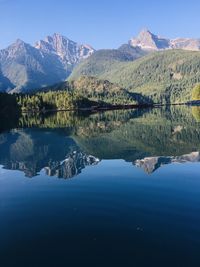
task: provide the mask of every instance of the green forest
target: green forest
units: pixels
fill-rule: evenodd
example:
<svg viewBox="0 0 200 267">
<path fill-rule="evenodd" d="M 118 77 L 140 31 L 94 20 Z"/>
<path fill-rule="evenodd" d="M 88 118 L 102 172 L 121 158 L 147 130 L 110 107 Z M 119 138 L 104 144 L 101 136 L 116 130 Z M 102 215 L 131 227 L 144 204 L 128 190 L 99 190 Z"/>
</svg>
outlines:
<svg viewBox="0 0 200 267">
<path fill-rule="evenodd" d="M 15 113 L 19 112 L 37 112 L 53 110 L 73 110 L 98 107 L 110 107 L 116 105 L 134 105 L 140 103 L 147 103 L 138 94 L 134 94 L 127 91 L 127 90 L 105 80 L 99 80 L 93 77 L 88 77 L 84 76 L 86 77 L 81 77 L 75 81 L 61 83 L 54 86 L 46 87 L 33 94 L 12 94 L 0 93 L 0 109 L 1 113 L 7 113 L 8 109 L 10 113 L 13 109 Z"/>
<path fill-rule="evenodd" d="M 52 110 L 68 110 L 91 107 L 96 104 L 95 102 L 91 101 L 87 98 L 82 96 L 79 94 L 75 92 L 57 91 L 50 91 L 48 92 L 44 92 L 38 93 L 31 95 L 17 94 L 16 97 L 18 105 L 20 108 L 22 112 L 34 111 L 35 112 L 45 111 Z"/>
<path fill-rule="evenodd" d="M 185 51 L 179 50 L 169 50 L 165 51 L 162 51 L 151 53 L 136 60 L 132 61 L 120 58 L 114 57 L 109 53 L 104 53 L 104 57 L 96 53 L 91 57 L 84 61 L 75 68 L 69 80 L 75 80 L 83 75 L 94 76 L 100 79 L 105 79 L 122 87 L 133 93 L 137 93 L 145 97 L 150 99 L 155 103 L 182 103 L 191 100 L 193 87 L 200 82 L 200 52 Z"/>
<path fill-rule="evenodd" d="M 124 107 L 127 105 L 136 106 L 144 104 L 151 106 L 155 103 L 171 103 L 172 100 L 175 92 L 177 96 L 180 92 L 178 89 L 174 90 L 174 94 L 170 90 L 171 86 L 168 90 L 163 91 L 163 96 L 160 91 L 159 99 L 157 94 L 153 95 L 155 100 L 157 96 L 157 101 L 154 101 L 151 96 L 146 96 L 141 93 L 132 92 L 132 89 L 128 90 L 114 83 L 112 83 L 107 80 L 100 80 L 94 77 L 82 76 L 76 80 L 67 81 L 54 86 L 46 87 L 34 94 L 14 94 L 0 93 L 0 113 L 9 116 L 10 113 L 16 117 L 19 113 L 30 112 L 36 112 L 34 113 L 49 111 L 68 110 L 91 109 L 119 107 Z M 191 95 L 188 99 L 188 101 L 194 100 L 195 101 L 200 99 L 200 84 L 198 83 L 190 89 Z M 182 95 L 179 99 L 181 103 L 185 101 L 184 89 Z"/>
</svg>

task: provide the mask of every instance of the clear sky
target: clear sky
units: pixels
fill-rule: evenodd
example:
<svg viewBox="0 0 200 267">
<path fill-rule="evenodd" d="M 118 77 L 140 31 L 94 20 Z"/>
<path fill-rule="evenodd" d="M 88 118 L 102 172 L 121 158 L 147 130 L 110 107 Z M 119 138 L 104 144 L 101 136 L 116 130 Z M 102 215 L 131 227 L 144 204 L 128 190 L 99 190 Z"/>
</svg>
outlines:
<svg viewBox="0 0 200 267">
<path fill-rule="evenodd" d="M 55 32 L 60 33 L 77 42 L 91 44 L 95 49 L 104 48 L 115 48 L 126 42 L 143 28 L 148 28 L 153 32 L 160 35 L 171 38 L 180 37 L 200 37 L 200 0 L 172 0 L 161 1 L 151 0 L 69 0 L 0 0 L 0 49 L 5 47 L 19 38 L 29 43 L 33 44 L 38 40 Z"/>
</svg>

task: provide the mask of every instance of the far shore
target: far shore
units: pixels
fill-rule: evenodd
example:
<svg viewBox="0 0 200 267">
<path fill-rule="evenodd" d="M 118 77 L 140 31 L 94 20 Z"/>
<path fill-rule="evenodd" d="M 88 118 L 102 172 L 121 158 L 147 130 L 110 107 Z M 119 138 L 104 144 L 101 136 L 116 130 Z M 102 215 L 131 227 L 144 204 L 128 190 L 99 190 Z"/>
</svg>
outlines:
<svg viewBox="0 0 200 267">
<path fill-rule="evenodd" d="M 41 111 L 36 110 L 32 110 L 22 111 L 22 114 L 33 113 L 43 113 L 43 114 L 51 112 L 55 112 L 74 111 L 83 111 L 96 112 L 101 111 L 118 110 L 137 109 L 156 108 L 158 108 L 166 106 L 181 106 L 185 105 L 190 106 L 200 106 L 200 101 L 191 101 L 189 102 L 181 103 L 177 103 L 153 104 L 142 104 L 136 105 L 138 104 L 128 105 L 121 105 L 103 106 L 95 106 L 82 108 L 68 109 L 57 109 L 39 110 Z"/>
</svg>

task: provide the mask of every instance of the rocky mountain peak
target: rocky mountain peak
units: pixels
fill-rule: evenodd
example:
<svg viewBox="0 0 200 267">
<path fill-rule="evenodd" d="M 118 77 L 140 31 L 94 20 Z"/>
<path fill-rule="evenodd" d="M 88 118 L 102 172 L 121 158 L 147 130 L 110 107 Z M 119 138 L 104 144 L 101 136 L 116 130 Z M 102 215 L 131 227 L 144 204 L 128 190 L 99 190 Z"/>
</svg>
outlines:
<svg viewBox="0 0 200 267">
<path fill-rule="evenodd" d="M 137 37 L 132 38 L 129 42 L 129 44 L 133 47 L 139 47 L 144 50 L 155 51 L 159 50 L 172 49 L 178 49 L 195 51 L 199 51 L 200 49 L 200 39 L 182 38 L 170 39 L 161 37 L 152 33 L 152 32 L 147 29 L 143 29 L 139 34 Z"/>
<path fill-rule="evenodd" d="M 94 51 L 94 50 L 91 46 L 77 43 L 60 34 L 56 33 L 55 32 L 52 36 L 48 36 L 43 40 L 40 41 L 36 43 L 35 47 L 43 52 L 52 53 L 56 54 L 60 59 L 64 65 L 73 65 L 77 63 L 81 60 L 90 56 Z"/>
<path fill-rule="evenodd" d="M 14 43 L 10 45 L 7 49 L 12 49 L 13 48 L 20 49 L 18 48 L 24 49 L 28 47 L 30 47 L 32 46 L 26 43 L 22 40 L 21 39 L 17 39 Z"/>
<path fill-rule="evenodd" d="M 16 45 L 25 45 L 26 44 L 23 40 L 19 39 L 18 38 L 15 42 Z"/>
<path fill-rule="evenodd" d="M 138 38 L 142 38 L 150 36 L 151 38 L 153 36 L 153 32 L 152 34 L 151 31 L 149 29 L 145 28 L 143 29 L 139 32 Z"/>
<path fill-rule="evenodd" d="M 47 36 L 44 40 L 41 40 L 35 44 L 35 46 L 30 45 L 19 39 L 5 49 L 0 50 L 0 90 L 5 91 L 12 90 L 12 92 L 26 92 L 45 86 L 54 84 L 65 80 L 70 74 L 75 65 L 85 58 L 89 57 L 94 51 L 94 49 L 88 45 L 79 44 L 57 33 L 56 33 L 51 36 Z"/>
<path fill-rule="evenodd" d="M 21 39 L 17 39 L 16 41 L 5 49 L 1 50 L 1 54 L 0 52 L 1 57 L 5 60 L 5 56 L 7 58 L 13 58 L 19 57 L 23 54 L 33 49 L 34 51 L 34 48 L 30 45 L 26 43 L 22 40 Z"/>
<path fill-rule="evenodd" d="M 147 29 L 145 29 L 141 31 L 137 37 L 131 39 L 129 43 L 134 47 L 139 47 L 145 50 L 155 50 L 164 49 L 168 48 L 169 44 L 169 40 L 156 35 L 151 32 Z"/>
</svg>

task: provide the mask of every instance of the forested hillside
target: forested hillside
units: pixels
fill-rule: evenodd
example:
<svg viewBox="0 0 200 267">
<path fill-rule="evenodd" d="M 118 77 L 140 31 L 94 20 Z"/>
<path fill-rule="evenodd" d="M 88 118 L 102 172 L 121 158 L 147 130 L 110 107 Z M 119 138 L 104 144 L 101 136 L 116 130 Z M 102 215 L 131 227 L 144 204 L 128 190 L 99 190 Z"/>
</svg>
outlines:
<svg viewBox="0 0 200 267">
<path fill-rule="evenodd" d="M 85 97 L 92 101 L 94 101 L 102 105 L 102 104 L 119 105 L 136 104 L 140 103 L 141 104 L 147 103 L 147 99 L 143 98 L 141 94 L 138 94 L 130 92 L 126 89 L 117 85 L 117 84 L 109 82 L 108 80 L 103 80 L 92 77 L 86 76 L 82 76 L 77 79 L 64 82 L 57 84 L 53 86 L 42 88 L 42 92 L 55 92 L 54 94 L 59 91 L 64 91 L 70 93 L 74 92 L 75 93 Z M 37 90 L 40 91 L 41 93 L 41 90 Z"/>
<path fill-rule="evenodd" d="M 89 76 L 96 76 L 103 75 L 107 76 L 107 74 L 115 68 L 116 64 L 118 64 L 124 62 L 131 62 L 145 55 L 146 53 L 139 48 L 135 48 L 131 47 L 128 45 L 124 45 L 117 49 L 106 49 L 97 51 L 89 58 L 85 60 L 76 67 L 75 70 L 70 77 L 69 80 L 73 80 L 77 78 L 78 77 L 86 75 Z"/>
<path fill-rule="evenodd" d="M 99 59 L 94 55 L 81 63 L 73 72 L 71 78 L 76 79 L 83 74 L 86 75 L 94 75 L 94 76 L 102 79 L 106 79 L 123 87 L 132 92 L 137 93 L 150 98 L 157 103 L 179 103 L 191 100 L 193 86 L 200 82 L 200 52 L 194 52 L 179 50 L 167 50 L 169 51 L 164 51 L 152 53 L 134 61 L 116 61 L 108 64 L 109 67 L 101 68 L 99 66 L 108 65 L 102 58 Z"/>
</svg>

